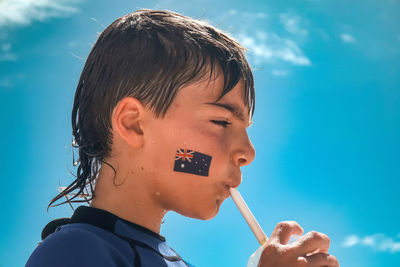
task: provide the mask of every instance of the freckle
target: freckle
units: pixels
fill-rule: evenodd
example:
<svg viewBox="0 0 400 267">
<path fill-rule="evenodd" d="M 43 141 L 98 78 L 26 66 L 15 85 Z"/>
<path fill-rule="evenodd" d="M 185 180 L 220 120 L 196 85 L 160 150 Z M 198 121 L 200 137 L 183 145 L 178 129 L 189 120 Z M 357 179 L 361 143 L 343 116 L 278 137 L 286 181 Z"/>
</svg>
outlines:
<svg viewBox="0 0 400 267">
<path fill-rule="evenodd" d="M 144 167 L 142 166 L 139 168 L 142 170 L 144 170 Z"/>
</svg>

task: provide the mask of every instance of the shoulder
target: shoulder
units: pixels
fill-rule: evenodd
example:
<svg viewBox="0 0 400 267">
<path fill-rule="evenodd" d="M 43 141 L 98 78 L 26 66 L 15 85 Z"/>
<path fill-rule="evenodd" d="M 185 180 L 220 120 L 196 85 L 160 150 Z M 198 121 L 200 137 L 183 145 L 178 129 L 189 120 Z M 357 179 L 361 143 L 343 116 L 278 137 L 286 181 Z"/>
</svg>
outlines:
<svg viewBox="0 0 400 267">
<path fill-rule="evenodd" d="M 60 230 L 49 235 L 44 240 L 33 252 L 28 261 L 26 266 L 98 266 L 120 266 L 123 260 L 121 253 L 113 243 L 114 242 L 110 242 L 110 237 L 108 232 L 103 233 L 94 228 L 92 230 L 90 225 L 76 224 L 63 226 Z"/>
</svg>

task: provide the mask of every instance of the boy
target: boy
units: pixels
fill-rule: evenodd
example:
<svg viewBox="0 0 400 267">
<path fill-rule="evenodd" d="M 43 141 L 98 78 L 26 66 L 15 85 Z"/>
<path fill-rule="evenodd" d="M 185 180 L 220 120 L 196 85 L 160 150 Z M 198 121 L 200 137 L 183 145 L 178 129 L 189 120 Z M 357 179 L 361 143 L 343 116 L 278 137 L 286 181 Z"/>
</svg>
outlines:
<svg viewBox="0 0 400 267">
<path fill-rule="evenodd" d="M 101 34 L 89 55 L 78 84 L 72 112 L 73 146 L 79 149 L 79 156 L 76 180 L 50 202 L 49 206 L 62 197 L 76 190 L 75 196 L 84 193 L 85 188 L 90 187 L 90 207 L 80 206 L 71 217 L 53 221 L 46 226 L 42 234 L 43 242 L 35 249 L 26 266 L 190 266 L 175 251 L 166 244 L 165 238 L 159 235 L 162 220 L 167 211 L 175 211 L 185 216 L 206 220 L 213 218 L 224 200 L 229 197 L 229 188 L 238 186 L 241 181 L 240 167 L 247 165 L 254 159 L 255 151 L 246 133 L 254 110 L 254 84 L 251 69 L 243 54 L 244 48 L 225 34 L 205 23 L 168 11 L 139 10 L 116 20 Z M 264 249 L 258 266 L 338 266 L 337 260 L 326 253 L 329 246 L 328 236 L 315 232 L 310 232 L 296 242 L 286 246 L 291 234 L 302 234 L 302 228 L 295 222 L 283 222 L 277 226 Z"/>
</svg>

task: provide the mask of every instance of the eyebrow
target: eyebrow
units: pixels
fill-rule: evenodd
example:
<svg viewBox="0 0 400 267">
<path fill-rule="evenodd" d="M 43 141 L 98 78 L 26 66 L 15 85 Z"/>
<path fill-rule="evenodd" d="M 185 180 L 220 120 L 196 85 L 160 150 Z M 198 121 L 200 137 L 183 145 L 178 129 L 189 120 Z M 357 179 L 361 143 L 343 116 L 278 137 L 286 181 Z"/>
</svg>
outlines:
<svg viewBox="0 0 400 267">
<path fill-rule="evenodd" d="M 210 103 L 206 103 L 206 104 L 219 107 L 224 109 L 227 110 L 232 113 L 235 117 L 243 122 L 245 122 L 245 117 L 243 113 L 240 108 L 236 105 L 235 104 L 223 103 L 212 102 Z M 252 120 L 251 120 L 248 122 L 248 126 L 251 126 L 252 124 Z"/>
</svg>

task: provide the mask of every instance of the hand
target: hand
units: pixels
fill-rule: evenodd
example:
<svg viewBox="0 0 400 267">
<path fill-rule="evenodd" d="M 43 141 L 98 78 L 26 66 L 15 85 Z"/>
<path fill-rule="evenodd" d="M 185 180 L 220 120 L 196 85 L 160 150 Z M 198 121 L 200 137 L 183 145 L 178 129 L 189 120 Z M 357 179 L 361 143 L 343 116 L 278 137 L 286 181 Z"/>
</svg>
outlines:
<svg viewBox="0 0 400 267">
<path fill-rule="evenodd" d="M 302 235 L 304 231 L 297 222 L 291 221 L 286 221 L 278 224 L 265 245 L 258 264 L 258 267 L 339 267 L 338 260 L 333 256 L 327 253 L 329 248 L 330 240 L 327 235 L 314 231 L 309 232 L 291 244 L 287 244 L 291 235 Z"/>
</svg>

